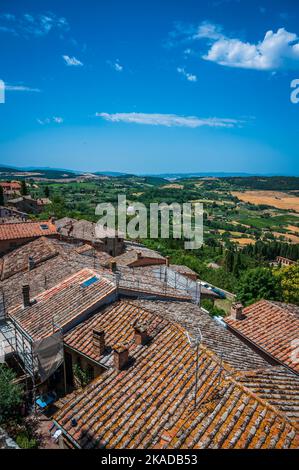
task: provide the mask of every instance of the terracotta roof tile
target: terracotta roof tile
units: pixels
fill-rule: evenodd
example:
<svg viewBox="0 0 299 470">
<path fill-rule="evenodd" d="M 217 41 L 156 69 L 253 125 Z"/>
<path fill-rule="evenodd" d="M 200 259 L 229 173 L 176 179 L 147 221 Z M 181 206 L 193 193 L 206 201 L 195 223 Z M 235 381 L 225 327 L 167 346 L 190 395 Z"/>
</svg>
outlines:
<svg viewBox="0 0 299 470">
<path fill-rule="evenodd" d="M 30 222 L 8 223 L 0 224 L 0 240 L 8 240 L 32 238 L 37 237 L 57 234 L 55 225 L 51 221 L 46 221 L 34 222 Z"/>
<path fill-rule="evenodd" d="M 190 268 L 184 265 L 169 264 L 171 265 L 169 265 L 170 269 L 171 269 L 183 275 L 190 275 L 197 276 L 198 278 L 198 274 Z"/>
<path fill-rule="evenodd" d="M 166 264 L 166 259 L 162 255 L 155 251 L 142 247 L 138 248 L 134 248 L 130 247 L 126 252 L 114 258 L 114 260 L 118 265 L 125 266 L 134 266 L 139 264 L 137 263 L 143 263 L 147 265 L 158 264 Z"/>
<path fill-rule="evenodd" d="M 40 339 L 52 334 L 56 329 L 55 325 L 61 328 L 67 328 L 75 321 L 83 320 L 85 315 L 89 313 L 102 303 L 103 300 L 116 293 L 116 289 L 115 285 L 100 274 L 88 268 L 84 268 L 75 274 L 56 285 L 50 289 L 43 292 L 32 298 L 32 305 L 25 308 L 21 305 L 9 309 L 8 313 L 26 332 L 34 340 Z M 93 279 L 95 282 L 88 282 Z"/>
<path fill-rule="evenodd" d="M 0 271 L 0 276 L 1 280 L 7 279 L 19 272 L 28 270 L 29 257 L 31 258 L 35 266 L 36 266 L 45 261 L 58 255 L 59 253 L 59 249 L 57 245 L 45 237 L 41 237 L 11 252 L 1 258 L 2 264 Z"/>
<path fill-rule="evenodd" d="M 289 306 L 264 300 L 262 300 L 244 309 L 244 319 L 240 320 L 235 320 L 231 317 L 225 318 L 226 323 L 237 332 L 278 361 L 299 373 L 299 362 L 295 363 L 292 358 L 292 353 L 294 349 L 291 341 L 298 340 L 299 334 L 299 307 L 295 306 Z"/>
<path fill-rule="evenodd" d="M 133 323 L 142 315 L 142 321 L 146 323 L 148 327 L 147 331 L 150 338 L 152 338 L 168 323 L 158 316 L 142 310 L 131 302 L 122 300 L 111 305 L 102 310 L 91 318 L 82 323 L 75 328 L 64 337 L 65 344 L 69 346 L 96 361 L 106 366 L 113 364 L 112 355 L 113 348 L 118 344 L 128 344 L 130 355 L 135 358 L 143 347 L 138 347 L 134 342 L 134 332 Z M 100 330 L 105 331 L 105 337 L 106 351 L 104 355 L 100 356 L 93 346 L 93 330 Z"/>
<path fill-rule="evenodd" d="M 261 398 L 280 409 L 291 420 L 295 421 L 299 425 L 299 377 L 282 366 L 276 366 L 263 369 L 259 369 L 238 374 L 238 380 L 253 392 Z"/>
<path fill-rule="evenodd" d="M 149 344 L 139 349 L 134 361 L 128 369 L 120 372 L 112 368 L 102 374 L 59 411 L 55 418 L 56 423 L 81 447 L 88 448 L 189 448 L 293 448 L 298 446 L 298 433 L 282 413 L 237 382 L 221 365 L 218 358 L 204 346 L 200 348 L 198 380 L 197 405 L 194 409 L 195 372 L 196 358 L 194 349 L 190 347 L 185 330 L 175 323 L 163 319 L 162 328 L 155 331 Z M 149 320 L 149 313 L 144 308 L 134 309 L 131 304 L 123 301 L 115 307 L 116 323 L 116 336 L 122 333 L 117 330 L 126 328 L 126 321 L 138 314 L 139 319 Z M 98 326 L 105 323 L 108 329 L 114 327 L 108 325 L 112 313 L 110 309 L 97 316 Z M 72 419 L 76 419 L 77 425 L 72 427 Z M 124 317 L 120 314 L 123 307 Z"/>
<path fill-rule="evenodd" d="M 268 363 L 250 348 L 239 340 L 235 335 L 220 325 L 206 313 L 196 305 L 184 302 L 157 301 L 143 300 L 139 299 L 131 302 L 152 312 L 160 315 L 171 321 L 176 322 L 183 326 L 189 333 L 195 337 L 198 333 L 199 328 L 203 338 L 203 343 L 216 354 L 230 367 L 238 371 L 267 367 Z"/>
</svg>

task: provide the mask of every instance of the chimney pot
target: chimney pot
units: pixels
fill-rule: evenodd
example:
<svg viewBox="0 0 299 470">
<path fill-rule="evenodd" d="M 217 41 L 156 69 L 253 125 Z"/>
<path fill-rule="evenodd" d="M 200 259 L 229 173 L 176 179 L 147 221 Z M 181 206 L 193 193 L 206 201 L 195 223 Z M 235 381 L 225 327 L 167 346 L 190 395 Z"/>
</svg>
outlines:
<svg viewBox="0 0 299 470">
<path fill-rule="evenodd" d="M 233 303 L 231 307 L 231 317 L 236 320 L 240 320 L 244 319 L 243 310 L 244 307 L 243 307 L 242 303 L 238 302 L 234 303 Z"/>
<path fill-rule="evenodd" d="M 141 251 L 137 251 L 137 258 L 140 259 L 142 258 L 142 252 Z"/>
<path fill-rule="evenodd" d="M 28 285 L 23 285 L 22 289 L 23 299 L 23 303 L 24 307 L 27 307 L 31 305 L 30 298 L 30 286 Z"/>
<path fill-rule="evenodd" d="M 100 355 L 100 356 L 104 354 L 106 348 L 105 341 L 105 331 L 103 330 L 98 330 L 94 329 L 93 332 L 93 345 L 96 353 Z"/>
<path fill-rule="evenodd" d="M 119 344 L 114 347 L 114 364 L 115 368 L 119 371 L 123 369 L 127 365 L 129 358 L 129 356 L 128 345 Z"/>
<path fill-rule="evenodd" d="M 166 263 L 165 263 L 168 268 L 169 266 L 170 260 L 169 256 L 166 256 Z"/>
<path fill-rule="evenodd" d="M 148 340 L 147 327 L 146 325 L 136 324 L 134 326 L 134 340 L 137 345 L 144 345 L 146 344 Z"/>
<path fill-rule="evenodd" d="M 110 270 L 114 273 L 116 272 L 116 268 L 117 266 L 116 261 L 110 261 Z"/>
</svg>

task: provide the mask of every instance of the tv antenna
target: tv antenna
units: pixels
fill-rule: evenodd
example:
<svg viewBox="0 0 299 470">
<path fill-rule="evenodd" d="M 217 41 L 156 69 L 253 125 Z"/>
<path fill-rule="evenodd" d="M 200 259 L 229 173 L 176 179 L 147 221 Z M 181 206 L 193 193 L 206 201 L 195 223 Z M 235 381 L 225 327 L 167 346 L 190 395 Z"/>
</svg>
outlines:
<svg viewBox="0 0 299 470">
<path fill-rule="evenodd" d="M 186 334 L 191 348 L 196 350 L 196 362 L 195 373 L 194 394 L 194 409 L 198 408 L 197 407 L 197 401 L 198 381 L 199 361 L 200 344 L 201 344 L 203 338 L 202 335 L 201 330 L 198 328 L 196 335 L 194 337 L 190 337 L 189 333 L 187 331 Z"/>
</svg>

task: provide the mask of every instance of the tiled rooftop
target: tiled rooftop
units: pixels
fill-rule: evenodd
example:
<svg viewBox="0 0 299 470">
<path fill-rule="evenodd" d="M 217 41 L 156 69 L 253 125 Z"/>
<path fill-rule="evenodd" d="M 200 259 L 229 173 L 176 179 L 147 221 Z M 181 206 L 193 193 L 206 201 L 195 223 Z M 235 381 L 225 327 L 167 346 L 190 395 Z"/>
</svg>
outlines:
<svg viewBox="0 0 299 470">
<path fill-rule="evenodd" d="M 156 264 L 166 264 L 166 259 L 156 251 L 148 249 L 143 247 L 137 248 L 129 247 L 131 248 L 127 248 L 127 251 L 120 255 L 114 258 L 114 260 L 118 265 L 125 266 L 134 266 L 139 264 L 137 263 L 146 263 L 147 265 Z"/>
<path fill-rule="evenodd" d="M 63 218 L 59 219 L 55 222 L 58 232 L 62 235 L 68 237 L 73 237 L 79 239 L 88 241 L 92 241 L 96 240 L 99 242 L 100 240 L 109 236 L 113 237 L 118 236 L 122 236 L 116 230 L 116 234 L 112 229 L 105 229 L 100 225 L 83 219 L 79 220 L 74 219 L 66 217 Z"/>
<path fill-rule="evenodd" d="M 32 238 L 56 234 L 56 227 L 51 221 L 47 220 L 47 221 L 34 222 L 30 222 L 8 223 L 0 224 L 0 240 L 8 240 Z"/>
<path fill-rule="evenodd" d="M 58 412 L 55 420 L 63 429 L 80 447 L 89 448 L 190 448 L 294 448 L 298 446 L 298 431 L 279 410 L 260 398 L 234 379 L 230 371 L 222 367 L 219 358 L 202 344 L 200 348 L 198 379 L 197 405 L 194 409 L 195 371 L 196 359 L 195 350 L 191 348 L 185 330 L 177 324 L 158 316 L 156 322 L 145 308 L 134 309 L 131 302 L 120 302 L 115 311 L 108 309 L 102 315 L 97 315 L 97 327 L 101 327 L 105 324 L 108 331 L 107 342 L 112 341 L 113 326 L 110 321 L 114 315 L 115 336 L 123 339 L 130 338 L 131 319 L 137 314 L 139 321 L 149 321 L 152 328 L 151 341 L 145 346 L 140 346 L 135 351 L 135 356 L 129 368 L 119 372 L 112 367 L 97 378 Z M 79 335 L 77 339 L 84 351 L 88 352 L 90 341 L 85 341 L 84 332 L 78 327 L 68 336 L 75 341 L 75 334 Z M 72 419 L 76 419 L 76 426 L 72 425 Z M 87 338 L 91 338 L 87 330 Z"/>
<path fill-rule="evenodd" d="M 142 350 L 143 346 L 137 346 L 134 342 L 134 333 L 133 324 L 141 314 L 142 321 L 146 323 L 148 327 L 148 334 L 152 339 L 164 327 L 167 322 L 162 318 L 141 309 L 129 301 L 121 300 L 106 308 L 79 325 L 64 337 L 65 344 L 105 366 L 110 366 L 113 364 L 112 351 L 117 344 L 128 344 L 130 356 L 136 358 Z M 104 355 L 100 355 L 95 349 L 93 345 L 93 330 L 100 330 L 105 330 L 105 335 L 106 351 Z"/>
<path fill-rule="evenodd" d="M 184 265 L 169 264 L 169 268 L 183 275 L 188 275 L 197 276 L 198 278 L 198 274 L 190 268 Z"/>
<path fill-rule="evenodd" d="M 299 428 L 299 377 L 282 366 L 275 366 L 239 374 L 238 380 L 254 393 L 274 406 L 275 406 L 285 413 L 288 418 L 296 422 Z"/>
<path fill-rule="evenodd" d="M 258 368 L 267 367 L 268 363 L 243 343 L 232 333 L 220 325 L 196 305 L 184 302 L 157 301 L 141 300 L 134 300 L 133 303 L 150 311 L 166 318 L 167 320 L 179 323 L 194 337 L 198 336 L 199 329 L 203 337 L 203 343 L 223 360 L 223 363 L 237 371 L 250 370 Z"/>
<path fill-rule="evenodd" d="M 58 255 L 59 251 L 58 245 L 53 243 L 52 240 L 48 239 L 45 237 L 41 237 L 31 242 L 30 242 L 4 256 L 0 261 L 0 279 L 2 280 L 7 279 L 17 273 L 28 270 L 29 258 L 30 257 L 35 266 L 36 266 L 45 261 Z"/>
<path fill-rule="evenodd" d="M 293 341 L 298 340 L 299 334 L 299 307 L 262 300 L 244 309 L 244 319 L 240 320 L 235 320 L 230 317 L 225 318 L 226 323 L 237 332 L 278 361 L 299 373 L 299 362 L 293 361 L 294 349 Z"/>
<path fill-rule="evenodd" d="M 13 318 L 26 332 L 34 341 L 51 335 L 56 329 L 53 325 L 53 322 L 61 328 L 69 328 L 70 324 L 81 319 L 86 315 L 97 308 L 101 303 L 110 296 L 116 293 L 116 289 L 115 285 L 100 274 L 88 268 L 84 268 L 75 274 L 49 289 L 32 298 L 32 305 L 25 308 L 21 305 L 8 309 L 9 316 Z M 94 283 L 89 284 L 89 279 L 95 279 Z"/>
</svg>

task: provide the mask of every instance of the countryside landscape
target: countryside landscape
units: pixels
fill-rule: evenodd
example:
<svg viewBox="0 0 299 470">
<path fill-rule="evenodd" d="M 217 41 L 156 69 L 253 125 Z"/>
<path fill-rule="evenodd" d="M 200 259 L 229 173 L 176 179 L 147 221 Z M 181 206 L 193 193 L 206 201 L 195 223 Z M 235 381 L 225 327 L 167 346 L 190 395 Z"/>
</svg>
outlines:
<svg viewBox="0 0 299 470">
<path fill-rule="evenodd" d="M 280 255 L 297 263 L 299 256 L 299 189 L 299 177 L 215 176 L 189 177 L 157 176 L 115 175 L 82 173 L 45 169 L 27 171 L 2 168 L 0 174 L 2 180 L 8 177 L 18 178 L 26 184 L 26 194 L 34 199 L 48 197 L 51 201 L 38 215 L 30 214 L 31 220 L 46 220 L 52 217 L 59 219 L 66 217 L 97 222 L 95 211 L 97 205 L 104 202 L 113 203 L 117 208 L 118 194 L 126 195 L 128 207 L 134 208 L 134 203 L 140 202 L 149 207 L 150 203 L 202 202 L 204 211 L 204 246 L 195 252 L 184 249 L 184 240 L 166 239 L 160 238 L 154 241 L 150 238 L 134 240 L 169 257 L 173 263 L 183 264 L 196 271 L 202 280 L 236 294 L 240 276 L 247 280 L 246 273 L 252 273 L 255 268 L 268 270 L 266 276 L 271 272 L 278 274 L 276 259 Z M 298 268 L 294 266 L 285 270 L 287 277 L 292 275 L 293 286 L 289 286 L 290 292 L 280 291 L 274 279 L 268 295 L 274 300 L 291 300 L 299 305 L 297 284 Z M 231 301 L 219 300 L 214 303 L 225 311 L 213 310 L 223 315 L 229 312 Z M 250 301 L 259 299 L 260 294 L 257 290 Z"/>
</svg>

